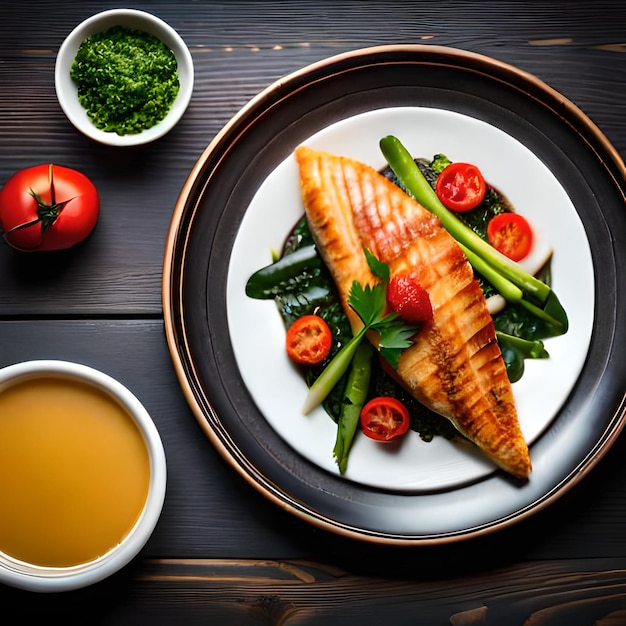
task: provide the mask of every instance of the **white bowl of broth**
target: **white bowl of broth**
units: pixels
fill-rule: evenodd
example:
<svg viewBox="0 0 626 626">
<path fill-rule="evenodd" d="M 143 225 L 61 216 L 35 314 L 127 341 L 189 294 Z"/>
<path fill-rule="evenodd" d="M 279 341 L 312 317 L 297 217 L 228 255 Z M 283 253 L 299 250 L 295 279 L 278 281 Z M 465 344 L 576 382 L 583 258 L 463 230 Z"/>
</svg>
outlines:
<svg viewBox="0 0 626 626">
<path fill-rule="evenodd" d="M 65 361 L 42 360 L 13 364 L 0 369 L 0 548 L 0 583 L 32 591 L 53 592 L 77 589 L 100 581 L 124 567 L 139 553 L 153 532 L 162 510 L 166 486 L 166 460 L 161 438 L 153 421 L 141 402 L 122 384 L 106 374 L 86 366 Z"/>
</svg>

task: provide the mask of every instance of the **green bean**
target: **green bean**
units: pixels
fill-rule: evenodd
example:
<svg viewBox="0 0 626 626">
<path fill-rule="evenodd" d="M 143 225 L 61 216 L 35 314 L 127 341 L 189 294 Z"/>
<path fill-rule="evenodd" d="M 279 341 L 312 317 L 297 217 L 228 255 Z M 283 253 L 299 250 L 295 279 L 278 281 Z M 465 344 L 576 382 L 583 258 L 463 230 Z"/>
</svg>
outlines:
<svg viewBox="0 0 626 626">
<path fill-rule="evenodd" d="M 275 262 L 256 271 L 248 280 L 246 286 L 246 295 L 252 298 L 261 299 L 271 299 L 275 297 L 277 287 L 306 270 L 312 270 L 323 265 L 314 245 L 308 245 L 280 258 Z"/>
<path fill-rule="evenodd" d="M 341 474 L 346 472 L 349 454 L 359 422 L 360 412 L 367 399 L 371 375 L 373 348 L 369 342 L 361 342 L 358 347 L 351 364 L 346 383 L 341 413 L 338 420 L 336 441 L 333 452 Z"/>
</svg>

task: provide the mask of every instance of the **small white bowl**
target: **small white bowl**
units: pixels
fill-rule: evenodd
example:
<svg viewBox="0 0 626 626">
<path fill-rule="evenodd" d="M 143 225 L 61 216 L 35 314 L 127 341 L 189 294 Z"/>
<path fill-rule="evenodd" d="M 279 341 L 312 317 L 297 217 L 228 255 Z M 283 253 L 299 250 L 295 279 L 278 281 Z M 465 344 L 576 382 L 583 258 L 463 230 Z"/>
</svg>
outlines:
<svg viewBox="0 0 626 626">
<path fill-rule="evenodd" d="M 177 124 L 190 102 L 194 83 L 194 69 L 191 54 L 186 44 L 177 32 L 161 19 L 147 12 L 131 9 L 113 9 L 96 14 L 81 23 L 69 34 L 58 51 L 55 67 L 55 87 L 58 100 L 63 111 L 72 124 L 87 137 L 104 144 L 115 146 L 133 146 L 147 143 L 163 136 Z M 99 129 L 89 119 L 85 110 L 78 100 L 78 94 L 76 85 L 70 76 L 70 69 L 80 45 L 89 35 L 104 31 L 114 26 L 121 26 L 146 32 L 157 37 L 171 49 L 177 59 L 180 87 L 179 92 L 167 116 L 154 126 L 136 134 L 120 135 L 114 132 L 106 132 Z"/>
<path fill-rule="evenodd" d="M 54 360 L 38 360 L 13 364 L 0 369 L 0 397 L 16 385 L 27 384 L 38 384 L 43 380 L 61 381 L 61 385 L 69 395 L 72 384 L 104 397 L 101 401 L 105 406 L 116 407 L 108 417 L 119 425 L 126 416 L 137 428 L 139 436 L 131 435 L 132 447 L 125 445 L 129 438 L 119 439 L 114 451 L 110 442 L 97 451 L 91 447 L 84 463 L 72 461 L 85 469 L 78 481 L 71 480 L 77 491 L 83 490 L 86 477 L 102 470 L 107 458 L 114 458 L 120 474 L 114 482 L 117 490 L 129 474 L 119 468 L 133 466 L 137 459 L 131 458 L 128 465 L 123 465 L 122 456 L 132 456 L 131 450 L 138 450 L 142 440 L 145 447 L 141 452 L 141 466 L 146 452 L 150 472 L 135 481 L 139 486 L 133 494 L 133 507 L 123 512 L 124 526 L 131 524 L 129 532 L 118 530 L 118 510 L 126 502 L 119 491 L 115 491 L 115 497 L 107 497 L 100 491 L 84 491 L 80 501 L 90 500 L 78 523 L 72 507 L 72 516 L 67 517 L 67 510 L 71 508 L 66 501 L 46 518 L 47 526 L 43 527 L 35 516 L 34 528 L 40 529 L 36 538 L 43 547 L 51 545 L 50 536 L 59 537 L 58 533 L 73 537 L 82 533 L 68 533 L 67 529 L 83 523 L 85 518 L 95 517 L 100 521 L 103 511 L 108 511 L 108 499 L 114 499 L 112 516 L 116 519 L 114 533 L 120 539 L 100 555 L 71 565 L 37 565 L 27 562 L 22 554 L 18 557 L 7 554 L 0 544 L 0 583 L 36 592 L 58 592 L 78 589 L 100 581 L 124 567 L 140 552 L 153 532 L 161 513 L 166 491 L 166 460 L 162 442 L 157 429 L 143 405 L 126 387 L 111 377 L 97 370 L 76 363 Z M 75 443 L 66 445 L 68 424 L 74 424 L 74 430 L 87 419 L 94 424 L 102 424 L 103 416 L 93 411 L 86 417 L 87 413 L 68 410 L 69 402 L 64 400 L 63 411 L 55 413 L 47 410 L 43 411 L 54 426 L 44 437 L 35 438 L 31 446 L 31 434 L 23 435 L 28 443 L 15 447 L 20 449 L 19 462 L 27 467 L 25 484 L 36 484 L 37 497 L 30 500 L 37 500 L 41 494 L 47 503 L 42 507 L 47 511 L 53 495 L 70 493 L 60 485 L 60 477 L 74 455 L 69 450 L 85 450 Z M 32 461 L 28 464 L 29 454 L 31 459 L 47 459 L 42 466 L 35 468 Z M 25 542 L 21 536 L 18 541 L 30 551 L 35 540 Z M 19 424 L 28 417 L 25 411 L 19 413 L 20 419 L 12 423 Z M 64 416 L 71 413 L 77 421 L 68 422 Z M 13 526 L 2 536 L 12 538 Z M 145 500 L 135 498 L 146 489 Z M 134 519 L 135 511 L 140 511 L 134 525 L 128 520 Z M 57 552 L 64 541 L 54 542 Z M 41 476 L 42 471 L 46 478 L 31 479 L 31 475 Z M 53 519 L 57 522 L 57 529 L 51 531 Z M 27 398 L 32 398 L 35 393 L 31 389 Z M 95 470 L 86 468 L 85 464 L 95 466 Z M 95 535 L 87 529 L 86 537 Z M 31 414 L 38 416 L 39 412 L 31 410 Z M 99 495 L 91 501 L 91 494 Z M 142 472 L 136 472 L 135 477 L 141 476 Z M 111 543 L 107 535 L 107 546 Z M 76 396 L 71 396 L 74 404 Z M 42 449 L 48 454 L 40 454 Z M 104 436 L 96 441 L 105 440 Z M 112 480 L 108 477 L 100 480 Z M 15 407 L 4 414 L 9 414 Z"/>
</svg>

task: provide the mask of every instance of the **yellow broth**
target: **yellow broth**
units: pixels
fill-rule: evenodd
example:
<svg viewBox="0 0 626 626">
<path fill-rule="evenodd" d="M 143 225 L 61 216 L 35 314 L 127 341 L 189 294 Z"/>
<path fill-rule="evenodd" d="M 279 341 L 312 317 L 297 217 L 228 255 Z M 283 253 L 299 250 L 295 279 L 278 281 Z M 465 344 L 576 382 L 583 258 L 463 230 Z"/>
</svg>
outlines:
<svg viewBox="0 0 626 626">
<path fill-rule="evenodd" d="M 150 467 L 147 447 L 139 430 L 129 414 L 112 398 L 105 393 L 86 384 L 53 377 L 47 377 L 20 382 L 0 392 L 0 551 L 16 559 L 42 566 L 63 567 L 85 563 L 102 555 L 123 540 L 140 516 L 149 489 Z"/>
</svg>

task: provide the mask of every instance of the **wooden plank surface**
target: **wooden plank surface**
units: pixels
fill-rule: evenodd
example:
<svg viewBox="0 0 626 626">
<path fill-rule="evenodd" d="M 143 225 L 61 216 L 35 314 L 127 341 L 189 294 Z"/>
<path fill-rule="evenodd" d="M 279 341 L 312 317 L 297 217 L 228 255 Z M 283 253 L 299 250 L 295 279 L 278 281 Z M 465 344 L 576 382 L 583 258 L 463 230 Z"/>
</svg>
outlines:
<svg viewBox="0 0 626 626">
<path fill-rule="evenodd" d="M 307 626 L 319 624 L 378 626 L 383 620 L 398 626 L 415 624 L 465 626 L 624 626 L 626 612 L 626 560 L 620 559 L 519 564 L 485 573 L 478 572 L 471 579 L 460 577 L 452 570 L 446 577 L 426 577 L 419 575 L 400 581 L 382 577 L 361 577 L 331 566 L 300 560 L 204 560 L 173 559 L 143 562 L 98 586 L 62 595 L 41 596 L 33 604 L 31 595 L 20 592 L 11 595 L 0 592 L 4 610 L 27 623 L 62 618 L 64 623 L 129 625 L 134 624 L 210 624 L 246 626 L 273 624 Z M 94 619 L 94 606 L 98 606 L 98 616 Z"/>
<path fill-rule="evenodd" d="M 124 382 L 148 408 L 161 432 L 168 460 L 168 491 L 161 521 L 139 558 L 116 576 L 91 588 L 63 595 L 39 596 L 0 586 L 4 615 L 17 612 L 24 623 L 61 618 L 67 623 L 130 624 L 380 624 L 383 619 L 394 624 L 554 624 L 611 626 L 626 623 L 626 440 L 622 436 L 588 477 L 548 509 L 492 537 L 445 547 L 398 549 L 363 544 L 317 530 L 265 500 L 219 457 L 196 423 L 178 385 L 165 343 L 161 305 L 161 276 L 165 239 L 177 197 L 196 160 L 219 130 L 247 101 L 273 82 L 316 61 L 357 48 L 394 43 L 432 43 L 485 54 L 538 76 L 581 108 L 596 123 L 624 158 L 626 149 L 626 3 L 619 0 L 593 2 L 402 0 L 359 2 L 351 0 L 143 1 L 132 7 L 151 11 L 175 27 L 191 48 L 197 82 L 189 109 L 174 131 L 149 147 L 122 150 L 99 146 L 79 135 L 64 117 L 54 95 L 54 60 L 65 34 L 94 12 L 120 6 L 116 2 L 37 1 L 26 3 L 2 2 L 0 11 L 0 185 L 19 168 L 50 161 L 78 168 L 91 177 L 101 193 L 102 215 L 92 238 L 71 251 L 44 257 L 19 253 L 0 245 L 0 366 L 34 358 L 71 359 L 100 369 Z"/>
<path fill-rule="evenodd" d="M 449 558 L 462 568 L 498 566 L 518 560 L 626 556 L 626 481 L 626 439 L 621 437 L 589 476 L 552 506 L 529 519 L 496 535 L 468 543 L 437 548 L 397 549 L 366 545 L 313 528 L 266 500 L 221 459 L 198 426 L 177 383 L 169 358 L 160 320 L 21 320 L 0 322 L 0 366 L 28 359 L 67 359 L 94 367 L 114 376 L 135 394 L 153 417 L 163 441 L 168 463 L 168 485 L 163 515 L 142 555 L 151 558 L 191 557 L 196 558 L 325 558 L 346 570 L 390 576 L 428 570 L 447 570 Z"/>
<path fill-rule="evenodd" d="M 159 314 L 161 270 L 166 233 L 178 195 L 196 160 L 222 126 L 253 96 L 279 78 L 329 56 L 362 47 L 394 43 L 428 43 L 455 47 L 487 55 L 535 74 L 582 108 L 600 127 L 622 155 L 626 154 L 626 99 L 611 97 L 617 93 L 626 94 L 626 67 L 623 43 L 626 24 L 626 3 L 615 2 L 582 3 L 508 2 L 370 2 L 365 12 L 359 3 L 348 0 L 333 2 L 280 2 L 235 0 L 231 2 L 138 2 L 134 7 L 152 11 L 177 29 L 190 47 L 196 70 L 196 83 L 190 107 L 177 128 L 152 146 L 123 150 L 97 145 L 76 133 L 59 108 L 54 91 L 54 64 L 56 51 L 71 28 L 93 13 L 117 6 L 110 2 L 73 3 L 41 1 L 27 4 L 3 3 L 0 7 L 0 54 L 3 97 L 0 101 L 0 182 L 21 167 L 52 161 L 80 169 L 93 179 L 101 194 L 102 216 L 88 244 L 40 263 L 1 246 L 0 257 L 3 276 L 1 315 L 72 313 L 94 315 L 125 313 L 136 315 Z M 24 24 L 44 22 L 45 28 L 24 28 Z"/>
</svg>

